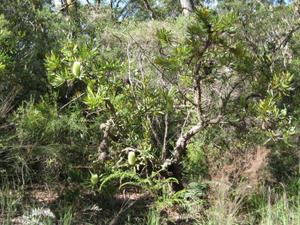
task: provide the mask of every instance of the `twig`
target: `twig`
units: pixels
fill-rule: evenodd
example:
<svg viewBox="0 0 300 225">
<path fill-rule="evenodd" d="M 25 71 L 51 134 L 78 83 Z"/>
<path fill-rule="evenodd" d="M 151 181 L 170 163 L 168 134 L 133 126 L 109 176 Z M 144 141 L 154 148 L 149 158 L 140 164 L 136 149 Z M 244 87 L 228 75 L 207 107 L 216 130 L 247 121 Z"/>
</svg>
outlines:
<svg viewBox="0 0 300 225">
<path fill-rule="evenodd" d="M 148 1 L 149 0 L 143 0 L 145 8 L 148 10 L 150 18 L 152 19 L 150 20 L 154 20 L 156 17 L 156 15 L 153 10 Z"/>
<path fill-rule="evenodd" d="M 132 44 L 128 43 L 127 47 L 127 51 L 128 65 L 128 77 L 130 84 L 132 84 L 131 75 L 131 67 L 130 52 L 130 45 Z"/>
<path fill-rule="evenodd" d="M 286 45 L 289 41 L 293 35 L 296 31 L 300 30 L 300 24 L 297 24 L 296 26 L 289 31 L 285 37 L 278 46 L 274 49 L 273 53 L 275 52 Z"/>
<path fill-rule="evenodd" d="M 188 113 L 183 124 L 181 128 L 181 132 L 180 136 L 184 135 L 183 134 L 184 127 L 185 127 L 187 123 L 190 116 L 191 111 L 188 111 Z"/>
<path fill-rule="evenodd" d="M 111 222 L 110 221 L 109 225 L 115 225 L 119 224 L 118 222 L 122 214 L 134 205 L 136 201 L 134 201 L 130 202 L 127 206 L 126 204 L 130 201 L 129 200 L 125 203 L 124 208 L 123 206 L 115 216 Z"/>
<path fill-rule="evenodd" d="M 162 146 L 162 144 L 160 140 L 159 139 L 158 135 L 153 126 L 152 123 L 151 119 L 150 119 L 148 115 L 147 118 L 149 120 L 150 124 L 150 128 L 156 141 L 159 146 Z"/>
<path fill-rule="evenodd" d="M 64 109 L 66 107 L 70 104 L 78 99 L 84 95 L 86 93 L 81 93 L 80 95 L 75 98 L 71 100 L 60 108 L 60 110 Z"/>
<path fill-rule="evenodd" d="M 166 148 L 167 144 L 168 128 L 168 113 L 166 113 L 164 119 L 165 128 L 164 135 L 163 143 L 162 152 L 162 158 L 163 160 L 166 159 L 167 155 L 167 150 Z"/>
</svg>

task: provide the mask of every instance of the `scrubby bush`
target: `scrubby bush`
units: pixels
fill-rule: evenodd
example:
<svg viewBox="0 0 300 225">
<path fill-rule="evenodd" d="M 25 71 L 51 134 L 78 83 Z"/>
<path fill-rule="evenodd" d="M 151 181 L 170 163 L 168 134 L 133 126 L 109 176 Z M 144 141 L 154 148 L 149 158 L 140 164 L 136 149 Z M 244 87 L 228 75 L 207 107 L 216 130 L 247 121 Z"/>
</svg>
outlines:
<svg viewBox="0 0 300 225">
<path fill-rule="evenodd" d="M 118 206 L 117 199 L 129 194 L 129 198 L 139 196 L 152 210 L 139 218 L 127 217 L 127 224 L 145 222 L 151 224 L 162 224 L 167 221 L 206 224 L 260 224 L 294 222 L 299 218 L 294 215 L 297 210 L 296 193 L 298 177 L 299 113 L 299 10 L 296 3 L 284 4 L 265 2 L 220 1 L 216 6 L 195 0 L 197 6 L 189 16 L 181 16 L 174 4 L 167 1 L 144 1 L 125 4 L 108 3 L 82 5 L 77 1 L 69 1 L 57 12 L 50 1 L 6 1 L 0 7 L 0 124 L 0 162 L 1 184 L 21 185 L 24 191 L 29 184 L 61 185 L 60 201 L 75 204 L 74 214 L 83 199 L 103 203 L 89 208 Z M 115 221 L 135 204 L 129 201 L 122 205 Z M 277 191 L 276 195 L 270 192 L 267 199 L 263 194 L 268 186 Z M 278 215 L 287 209 L 292 215 L 281 219 Z M 271 199 L 279 193 L 288 193 L 281 199 Z M 279 191 L 281 183 L 293 190 Z M 166 19 L 171 7 L 173 17 Z"/>
</svg>

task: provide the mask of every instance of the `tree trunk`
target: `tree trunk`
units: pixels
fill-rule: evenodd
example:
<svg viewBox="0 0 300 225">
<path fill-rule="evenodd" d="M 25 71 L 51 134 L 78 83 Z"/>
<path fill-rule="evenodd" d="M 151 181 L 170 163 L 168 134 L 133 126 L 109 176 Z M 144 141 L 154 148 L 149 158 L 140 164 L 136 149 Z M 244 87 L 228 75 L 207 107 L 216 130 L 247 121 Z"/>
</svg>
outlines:
<svg viewBox="0 0 300 225">
<path fill-rule="evenodd" d="M 193 0 L 180 0 L 181 7 L 183 10 L 183 14 L 185 15 L 189 15 L 193 10 L 194 9 L 194 5 Z"/>
<path fill-rule="evenodd" d="M 96 0 L 95 3 L 96 3 L 96 7 L 100 7 L 101 1 L 102 0 Z"/>
<path fill-rule="evenodd" d="M 148 1 L 149 0 L 144 0 L 143 3 L 144 1 L 144 5 L 149 14 L 150 18 L 153 20 L 154 20 L 156 16 L 153 10 Z"/>
<path fill-rule="evenodd" d="M 77 4 L 76 0 L 68 0 L 66 1 L 67 5 L 66 4 L 68 14 L 72 17 L 76 17 L 77 5 Z"/>
<path fill-rule="evenodd" d="M 171 157 L 165 160 L 162 166 L 166 171 L 168 172 L 162 176 L 171 177 L 173 177 L 177 179 L 178 183 L 173 183 L 173 190 L 175 191 L 179 191 L 183 189 L 184 187 L 182 177 L 182 162 L 187 152 L 187 146 L 192 138 L 197 134 L 205 129 L 210 125 L 216 124 L 219 123 L 222 118 L 220 115 L 215 118 L 207 121 L 202 121 L 195 125 L 188 131 L 178 138 L 173 153 Z"/>
</svg>

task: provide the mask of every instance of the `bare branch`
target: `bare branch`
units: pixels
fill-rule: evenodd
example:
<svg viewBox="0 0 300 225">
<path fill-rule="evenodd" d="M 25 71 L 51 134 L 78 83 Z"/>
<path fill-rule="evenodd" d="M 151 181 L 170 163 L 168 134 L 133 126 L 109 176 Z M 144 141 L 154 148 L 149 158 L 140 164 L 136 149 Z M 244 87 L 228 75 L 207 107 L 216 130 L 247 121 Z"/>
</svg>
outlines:
<svg viewBox="0 0 300 225">
<path fill-rule="evenodd" d="M 164 118 L 165 126 L 164 137 L 163 141 L 162 154 L 162 158 L 163 160 L 166 159 L 167 155 L 167 144 L 168 128 L 168 113 L 166 113 Z"/>
<path fill-rule="evenodd" d="M 300 30 L 300 23 L 296 25 L 287 33 L 287 34 L 280 43 L 274 50 L 274 52 L 275 52 L 280 49 L 284 47 L 289 41 L 293 35 L 293 34 L 299 30 Z"/>
<path fill-rule="evenodd" d="M 150 18 L 153 20 L 156 18 L 156 15 L 153 10 L 148 1 L 149 0 L 143 0 L 145 8 L 146 8 L 149 13 Z"/>
<path fill-rule="evenodd" d="M 175 164 L 179 163 L 182 158 L 182 156 L 186 153 L 186 149 L 189 142 L 195 135 L 210 125 L 219 123 L 223 117 L 222 115 L 218 115 L 216 118 L 208 120 L 209 121 L 201 121 L 192 127 L 191 129 L 181 136 L 179 138 L 176 142 L 173 155 L 171 159 L 167 159 L 165 162 L 164 167 L 167 166 L 168 166 L 171 164 Z"/>
<path fill-rule="evenodd" d="M 153 124 L 150 118 L 148 117 L 147 117 L 150 123 L 150 128 L 154 137 L 154 138 L 159 146 L 162 146 L 162 144 L 160 140 L 158 135 L 153 126 Z"/>
</svg>

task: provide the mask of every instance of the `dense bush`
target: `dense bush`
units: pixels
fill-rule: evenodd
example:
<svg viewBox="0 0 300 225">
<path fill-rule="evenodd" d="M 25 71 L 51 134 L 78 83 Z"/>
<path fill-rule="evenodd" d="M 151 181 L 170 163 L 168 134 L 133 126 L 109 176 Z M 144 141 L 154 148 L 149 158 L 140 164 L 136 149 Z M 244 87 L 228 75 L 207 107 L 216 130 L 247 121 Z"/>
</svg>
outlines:
<svg viewBox="0 0 300 225">
<path fill-rule="evenodd" d="M 28 212 L 26 208 L 20 207 L 20 199 L 26 203 L 30 187 L 47 184 L 59 192 L 59 199 L 55 199 L 56 208 L 49 221 L 57 217 L 57 221 L 71 223 L 72 211 L 76 215 L 74 220 L 83 221 L 87 213 L 104 224 L 108 223 L 115 211 L 120 210 L 110 224 L 116 224 L 121 221 L 125 224 L 162 224 L 166 222 L 190 224 L 284 224 L 288 222 L 297 225 L 299 205 L 299 75 L 299 15 L 297 1 L 289 3 L 261 1 L 218 1 L 217 5 L 204 1 L 196 1 L 189 15 L 181 16 L 180 5 L 170 1 L 142 1 L 117 3 L 117 1 L 81 5 L 78 1 L 66 1 L 59 9 L 50 1 L 15 1 L 3 1 L 0 7 L 0 151 L 1 196 L 5 196 L 8 188 L 24 194 L 24 199 L 19 196 L 4 197 L 0 204 L 3 212 L 0 218 L 13 218 L 17 211 Z M 130 212 L 131 206 L 140 201 L 151 208 L 146 214 L 140 207 L 140 215 Z M 118 198 L 126 198 L 126 192 L 129 200 L 119 206 Z M 107 210 L 100 219 L 97 206 Z M 29 215 L 24 219 L 34 219 L 35 215 Z M 63 207 L 63 216 L 58 207 Z M 120 219 L 127 212 L 128 217 Z"/>
</svg>

